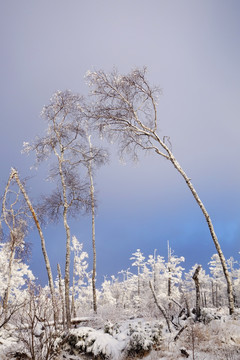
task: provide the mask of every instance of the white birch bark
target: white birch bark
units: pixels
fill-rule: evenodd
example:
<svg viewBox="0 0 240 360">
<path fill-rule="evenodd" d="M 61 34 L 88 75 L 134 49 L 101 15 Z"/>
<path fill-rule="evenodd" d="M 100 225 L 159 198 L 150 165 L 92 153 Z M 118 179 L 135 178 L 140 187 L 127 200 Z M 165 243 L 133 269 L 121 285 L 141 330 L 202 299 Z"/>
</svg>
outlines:
<svg viewBox="0 0 240 360">
<path fill-rule="evenodd" d="M 14 240 L 12 232 L 14 227 L 14 224 L 13 222 L 13 227 L 12 229 L 7 219 L 6 208 L 6 198 L 9 187 L 12 179 L 11 174 L 8 180 L 8 181 L 8 182 L 6 186 L 3 198 L 2 207 L 3 217 L 6 224 L 9 229 L 10 233 L 10 255 L 8 267 L 8 274 L 7 285 L 4 296 L 3 305 L 4 316 L 6 320 L 7 319 L 8 309 L 8 304 L 10 289 L 11 287 L 12 269 L 15 254 L 14 241 Z M 12 214 L 13 220 L 14 221 L 14 214 Z"/>
<path fill-rule="evenodd" d="M 92 172 L 92 151 L 91 136 L 88 136 L 88 139 L 90 151 L 90 159 L 88 162 L 88 171 L 90 182 L 90 190 L 91 202 L 92 222 L 92 239 L 93 259 L 93 264 L 92 281 L 93 301 L 93 309 L 96 314 L 97 312 L 97 308 L 96 287 L 96 253 L 95 232 L 95 214 L 94 193 L 94 186 Z"/>
<path fill-rule="evenodd" d="M 198 195 L 190 179 L 183 170 L 180 165 L 176 160 L 172 153 L 171 153 L 169 149 L 168 148 L 169 158 L 169 159 L 177 170 L 182 176 L 200 208 L 206 220 L 211 236 L 218 254 L 220 259 L 223 270 L 224 275 L 227 283 L 227 291 L 228 295 L 229 311 L 230 315 L 234 313 L 234 304 L 233 289 L 231 280 L 229 272 L 227 268 L 226 260 L 223 253 L 216 234 L 210 217 L 204 205 Z"/>
<path fill-rule="evenodd" d="M 76 261 L 75 256 L 76 256 L 74 253 L 73 273 L 72 288 L 72 294 L 71 309 L 71 313 L 75 319 L 76 316 L 75 299 L 75 285 L 76 269 Z"/>
<path fill-rule="evenodd" d="M 57 154 L 58 159 L 59 171 L 60 176 L 61 180 L 63 196 L 63 221 L 66 234 L 66 248 L 65 269 L 65 302 L 66 318 L 66 322 L 67 328 L 68 330 L 71 326 L 71 319 L 70 298 L 70 290 L 69 292 L 70 284 L 70 257 L 71 247 L 70 249 L 71 243 L 70 232 L 70 228 L 68 224 L 67 217 L 68 209 L 69 207 L 67 199 L 67 190 L 64 176 L 62 168 L 62 164 L 64 160 L 63 157 L 63 149 L 61 149 L 61 157 Z"/>
<path fill-rule="evenodd" d="M 32 215 L 40 237 L 41 241 L 42 252 L 44 257 L 46 269 L 47 271 L 51 296 L 53 309 L 54 320 L 55 328 L 57 328 L 57 323 L 58 319 L 57 312 L 56 299 L 55 294 L 54 285 L 51 268 L 45 244 L 45 240 L 36 214 L 24 187 L 19 178 L 17 170 L 13 169 L 12 169 L 10 177 L 15 179 L 20 189 L 29 208 Z"/>
<path fill-rule="evenodd" d="M 65 309 L 64 298 L 62 286 L 62 278 L 60 265 L 58 262 L 57 267 L 59 282 L 59 290 L 61 303 L 62 309 L 62 318 L 63 328 L 65 329 L 66 326 L 65 321 Z"/>
</svg>

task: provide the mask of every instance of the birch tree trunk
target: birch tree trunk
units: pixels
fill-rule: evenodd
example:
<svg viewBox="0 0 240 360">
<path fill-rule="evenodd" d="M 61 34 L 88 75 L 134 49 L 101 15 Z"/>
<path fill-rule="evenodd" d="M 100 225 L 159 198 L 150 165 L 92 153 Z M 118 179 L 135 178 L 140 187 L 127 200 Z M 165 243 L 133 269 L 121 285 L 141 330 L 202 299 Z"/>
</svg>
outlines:
<svg viewBox="0 0 240 360">
<path fill-rule="evenodd" d="M 56 299 L 55 294 L 54 285 L 51 268 L 45 244 L 45 240 L 36 214 L 28 196 L 23 185 L 22 184 L 19 178 L 17 170 L 13 169 L 12 169 L 10 177 L 15 179 L 21 191 L 28 206 L 33 217 L 35 223 L 38 230 L 41 241 L 42 252 L 44 257 L 46 269 L 47 271 L 51 296 L 53 309 L 54 320 L 55 328 L 57 328 L 57 323 L 58 319 L 57 312 Z"/>
<path fill-rule="evenodd" d="M 62 308 L 62 318 L 63 328 L 65 329 L 66 326 L 65 321 L 65 309 L 64 298 L 62 286 L 62 278 L 60 265 L 58 262 L 57 267 L 59 282 L 59 289 L 60 297 Z"/>
<path fill-rule="evenodd" d="M 227 268 L 226 260 L 222 251 L 216 234 L 210 217 L 205 207 L 197 193 L 190 179 L 186 174 L 180 165 L 177 161 L 172 153 L 165 143 L 154 133 L 156 139 L 161 146 L 167 152 L 168 156 L 164 156 L 171 161 L 171 162 L 176 169 L 181 175 L 184 179 L 187 185 L 196 201 L 200 208 L 206 220 L 211 236 L 218 254 L 220 259 L 223 271 L 227 284 L 228 301 L 229 305 L 229 311 L 230 315 L 234 313 L 234 305 L 233 288 L 230 275 Z M 156 151 L 159 155 L 163 155 L 158 148 Z"/>
<path fill-rule="evenodd" d="M 8 273 L 7 286 L 4 294 L 3 307 L 4 315 L 4 319 L 6 320 L 8 316 L 8 303 L 11 286 L 12 272 L 13 263 L 15 254 L 14 248 L 13 244 L 11 244 L 11 248 L 9 261 L 8 268 Z M 12 238 L 12 233 L 11 236 L 11 242 L 13 241 Z"/>
<path fill-rule="evenodd" d="M 5 320 L 7 319 L 8 307 L 8 302 L 11 284 L 12 272 L 12 268 L 15 254 L 13 233 L 12 233 L 14 226 L 14 222 L 12 228 L 8 222 L 6 214 L 6 200 L 7 194 L 12 178 L 11 173 L 6 186 L 3 198 L 2 209 L 4 220 L 10 232 L 10 255 L 8 267 L 8 273 L 7 286 L 4 294 L 3 307 L 4 314 Z M 14 221 L 14 214 L 12 214 L 13 223 Z"/>
<path fill-rule="evenodd" d="M 63 172 L 62 166 L 63 160 L 64 162 L 63 156 L 63 152 L 64 154 L 63 148 L 61 148 L 61 157 L 57 154 L 56 154 L 58 158 L 59 172 L 61 180 L 63 197 L 63 221 L 66 234 L 66 248 L 65 269 L 65 299 L 66 317 L 66 321 L 67 329 L 69 329 L 71 325 L 71 319 L 70 298 L 70 293 L 69 288 L 70 290 L 70 254 L 71 250 L 70 246 L 71 241 L 70 234 L 70 228 L 68 224 L 67 217 L 68 209 L 69 207 L 67 199 L 67 189 Z"/>
<path fill-rule="evenodd" d="M 149 285 L 155 302 L 158 308 L 164 317 L 166 321 L 169 332 L 171 333 L 170 323 L 169 319 L 165 310 L 158 302 L 156 295 L 152 286 L 151 281 L 149 281 Z"/>
<path fill-rule="evenodd" d="M 94 192 L 94 186 L 92 172 L 92 159 L 91 161 L 92 155 L 92 151 L 91 136 L 88 136 L 88 139 L 90 151 L 90 159 L 88 162 L 88 171 L 90 182 L 90 190 L 91 202 L 92 222 L 92 239 L 93 259 L 93 264 L 92 281 L 93 301 L 93 309 L 96 314 L 97 312 L 97 308 L 96 287 L 96 254 L 95 233 L 95 213 Z"/>
<path fill-rule="evenodd" d="M 168 269 L 167 267 L 168 273 L 168 295 L 169 299 L 171 296 L 172 290 L 171 292 L 172 288 L 171 290 L 172 281 L 171 268 L 169 264 L 170 264 L 171 260 L 171 249 L 169 245 L 169 241 L 168 244 Z"/>
<path fill-rule="evenodd" d="M 76 261 L 75 256 L 76 256 L 74 253 L 74 257 L 73 272 L 72 289 L 72 296 L 71 309 L 71 313 L 75 319 L 76 316 L 75 299 L 75 285 L 76 269 Z"/>
</svg>

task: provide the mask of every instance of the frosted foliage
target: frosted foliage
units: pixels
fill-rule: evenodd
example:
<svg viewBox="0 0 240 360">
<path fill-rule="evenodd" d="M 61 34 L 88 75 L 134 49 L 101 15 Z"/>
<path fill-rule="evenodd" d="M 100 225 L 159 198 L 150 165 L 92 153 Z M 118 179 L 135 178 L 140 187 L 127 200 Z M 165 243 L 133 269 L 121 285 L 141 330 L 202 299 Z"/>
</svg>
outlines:
<svg viewBox="0 0 240 360">
<path fill-rule="evenodd" d="M 85 284 L 89 277 L 89 273 L 87 272 L 88 264 L 86 260 L 88 257 L 88 253 L 82 250 L 83 248 L 83 244 L 79 242 L 75 236 L 73 236 L 72 239 L 72 245 L 71 250 L 73 251 L 74 255 L 74 269 L 75 281 L 77 281 L 78 286 Z"/>
<path fill-rule="evenodd" d="M 21 293 L 21 292 L 26 284 L 27 280 L 34 280 L 35 278 L 30 269 L 28 265 L 24 264 L 20 259 L 14 259 L 12 267 L 12 274 L 10 286 L 10 299 L 8 299 L 12 301 L 17 300 Z M 8 281 L 9 267 L 9 261 L 10 253 L 7 244 L 0 244 L 0 296 L 3 297 L 5 292 Z"/>
<path fill-rule="evenodd" d="M 116 299 L 114 295 L 114 290 L 112 284 L 113 283 L 109 280 L 106 280 L 106 278 L 102 284 L 102 297 L 101 302 L 110 305 L 115 305 L 116 303 Z"/>
<path fill-rule="evenodd" d="M 23 144 L 23 148 L 22 153 L 24 153 L 29 154 L 31 150 L 31 144 L 30 146 L 29 142 L 25 142 L 24 140 Z"/>
<path fill-rule="evenodd" d="M 176 284 L 179 283 L 182 276 L 182 273 L 184 269 L 182 266 L 178 265 L 186 260 L 185 259 L 183 256 L 179 257 L 175 256 L 176 255 L 171 255 L 171 256 L 166 266 L 170 270 L 171 274 L 171 276 L 173 280 Z"/>
<path fill-rule="evenodd" d="M 24 142 L 23 145 L 23 152 L 27 153 L 34 152 L 36 156 L 36 165 L 41 162 L 50 158 L 54 154 L 61 157 L 62 151 L 70 157 L 75 159 L 79 158 L 81 152 L 87 150 L 87 140 L 84 128 L 86 127 L 85 121 L 82 117 L 82 109 L 81 105 L 82 101 L 82 97 L 78 94 L 74 94 L 69 90 L 64 91 L 58 91 L 54 93 L 48 105 L 44 106 L 41 113 L 41 117 L 46 120 L 48 124 L 45 135 L 41 137 L 37 136 L 32 143 Z M 81 136 L 81 141 L 78 140 Z"/>
<path fill-rule="evenodd" d="M 41 115 L 43 118 L 51 118 L 56 114 L 60 112 L 63 108 L 64 106 L 66 113 L 69 108 L 72 111 L 81 109 L 80 101 L 81 97 L 72 93 L 70 89 L 65 91 L 56 91 L 52 96 L 50 99 L 50 104 L 46 106 L 44 106 L 42 110 Z"/>
<path fill-rule="evenodd" d="M 215 254 L 211 257 L 211 261 L 209 263 L 209 269 L 214 278 L 214 279 L 218 280 L 222 280 L 224 275 L 223 272 L 220 260 L 218 254 Z"/>
<path fill-rule="evenodd" d="M 143 266 L 145 257 L 143 255 L 140 250 L 141 249 L 137 249 L 137 251 L 131 255 L 134 255 L 129 259 L 131 260 L 135 260 L 132 264 L 132 266 L 136 266 L 139 267 Z"/>
</svg>

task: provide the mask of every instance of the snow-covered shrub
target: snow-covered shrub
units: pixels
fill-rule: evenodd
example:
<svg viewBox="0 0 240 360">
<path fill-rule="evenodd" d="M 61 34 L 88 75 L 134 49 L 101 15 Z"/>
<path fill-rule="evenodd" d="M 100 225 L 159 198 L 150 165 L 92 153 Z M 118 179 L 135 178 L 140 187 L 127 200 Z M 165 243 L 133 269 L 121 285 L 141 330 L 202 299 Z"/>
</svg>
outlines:
<svg viewBox="0 0 240 360">
<path fill-rule="evenodd" d="M 34 276 L 28 265 L 24 263 L 21 259 L 14 258 L 14 260 L 12 264 L 9 300 L 12 303 L 19 302 L 23 303 L 23 298 L 25 295 L 24 290 L 25 286 L 28 281 L 34 281 Z M 9 265 L 11 252 L 8 243 L 0 244 L 0 298 L 2 302 L 6 291 L 6 287 L 8 283 L 9 271 Z"/>
<path fill-rule="evenodd" d="M 142 355 L 147 352 L 160 345 L 162 337 L 162 324 L 158 322 L 154 323 L 153 325 L 149 323 L 145 323 L 140 321 L 141 322 L 131 324 L 130 322 L 129 326 L 128 335 L 129 335 L 128 342 L 126 349 L 127 354 L 132 356 L 137 354 Z"/>
<path fill-rule="evenodd" d="M 113 333 L 116 332 L 116 323 L 115 325 L 110 321 L 108 320 L 104 325 L 104 333 L 106 333 L 111 335 L 115 334 Z"/>
<path fill-rule="evenodd" d="M 124 347 L 124 343 L 119 341 L 108 334 L 100 330 L 96 330 L 92 328 L 86 327 L 82 327 L 77 329 L 72 329 L 67 337 L 63 339 L 63 349 L 74 355 L 78 355 L 82 353 L 89 354 L 102 359 L 117 360 L 121 359 L 122 351 Z"/>
<path fill-rule="evenodd" d="M 86 354 L 103 359 L 114 360 L 118 360 L 128 356 L 142 355 L 150 351 L 150 350 L 158 348 L 161 343 L 162 337 L 162 324 L 159 322 L 148 323 L 141 320 L 139 321 L 125 322 L 121 324 L 117 323 L 113 325 L 109 320 L 105 325 L 104 330 L 98 330 L 88 327 L 82 327 L 70 330 L 70 332 L 62 341 L 62 349 L 73 355 Z"/>
</svg>

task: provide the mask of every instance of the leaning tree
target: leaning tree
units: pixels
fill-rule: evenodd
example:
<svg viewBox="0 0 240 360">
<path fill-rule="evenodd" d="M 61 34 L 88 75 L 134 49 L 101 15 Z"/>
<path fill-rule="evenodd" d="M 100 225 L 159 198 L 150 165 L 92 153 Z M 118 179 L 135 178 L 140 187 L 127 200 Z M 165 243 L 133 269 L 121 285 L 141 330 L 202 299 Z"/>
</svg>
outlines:
<svg viewBox="0 0 240 360">
<path fill-rule="evenodd" d="M 161 137 L 158 132 L 157 98 L 160 93 L 160 89 L 150 85 L 146 77 L 146 68 L 141 69 L 136 69 L 126 75 L 119 74 L 115 68 L 109 75 L 101 70 L 87 73 L 87 79 L 92 90 L 91 95 L 95 98 L 94 102 L 90 104 L 86 112 L 101 132 L 106 134 L 108 138 L 119 142 L 120 150 L 121 155 L 126 151 L 136 159 L 138 149 L 148 150 L 153 151 L 172 163 L 175 168 L 183 178 L 205 217 L 211 236 L 219 256 L 227 284 L 229 307 L 230 314 L 234 313 L 234 302 L 232 282 L 228 271 L 225 258 L 221 248 L 210 217 L 205 207 L 191 181 L 173 154 L 169 140 L 166 136 Z"/>
</svg>

